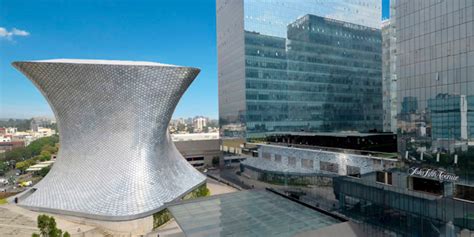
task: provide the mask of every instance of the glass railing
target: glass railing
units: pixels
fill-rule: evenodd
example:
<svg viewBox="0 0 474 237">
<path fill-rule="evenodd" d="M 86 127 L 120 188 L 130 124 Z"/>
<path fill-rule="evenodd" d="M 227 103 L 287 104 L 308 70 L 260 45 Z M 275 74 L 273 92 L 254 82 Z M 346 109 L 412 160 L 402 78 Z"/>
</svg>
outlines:
<svg viewBox="0 0 474 237">
<path fill-rule="evenodd" d="M 313 145 L 295 144 L 287 143 L 271 142 L 267 142 L 263 144 L 274 145 L 275 145 L 291 147 L 308 149 L 325 151 L 342 153 L 349 154 L 368 156 L 381 159 L 397 159 L 398 157 L 398 153 L 391 153 L 381 152 L 362 150 L 349 149 L 332 147 L 317 146 Z"/>
</svg>

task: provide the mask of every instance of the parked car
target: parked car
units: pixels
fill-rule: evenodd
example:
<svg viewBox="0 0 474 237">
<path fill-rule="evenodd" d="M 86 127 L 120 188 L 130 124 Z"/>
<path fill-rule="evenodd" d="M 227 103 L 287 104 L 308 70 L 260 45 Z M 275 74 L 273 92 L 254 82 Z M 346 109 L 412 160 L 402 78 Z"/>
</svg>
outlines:
<svg viewBox="0 0 474 237">
<path fill-rule="evenodd" d="M 18 185 L 21 187 L 28 187 L 32 185 L 32 181 L 24 181 L 26 182 L 22 182 Z"/>
</svg>

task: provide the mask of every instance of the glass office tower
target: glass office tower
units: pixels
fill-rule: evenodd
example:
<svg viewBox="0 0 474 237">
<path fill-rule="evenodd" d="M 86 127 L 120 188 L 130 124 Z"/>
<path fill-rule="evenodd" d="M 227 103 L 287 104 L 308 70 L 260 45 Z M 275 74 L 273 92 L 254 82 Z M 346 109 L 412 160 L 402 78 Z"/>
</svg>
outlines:
<svg viewBox="0 0 474 237">
<path fill-rule="evenodd" d="M 280 0 L 271 1 L 259 0 L 217 0 L 217 28 L 219 95 L 219 111 L 222 136 L 245 138 L 262 137 L 267 133 L 304 131 L 319 132 L 356 131 L 365 132 L 382 130 L 382 53 L 380 23 L 381 15 L 381 2 L 376 0 L 364 1 L 341 0 L 323 1 L 300 0 L 296 1 Z"/>
<path fill-rule="evenodd" d="M 397 34 L 397 52 L 396 73 L 398 77 L 398 121 L 399 149 L 402 157 L 410 160 L 417 159 L 437 166 L 458 167 L 473 167 L 474 151 L 472 147 L 474 136 L 474 26 L 473 19 L 474 1 L 421 1 L 399 0 L 395 3 L 397 11 L 395 15 Z"/>
</svg>

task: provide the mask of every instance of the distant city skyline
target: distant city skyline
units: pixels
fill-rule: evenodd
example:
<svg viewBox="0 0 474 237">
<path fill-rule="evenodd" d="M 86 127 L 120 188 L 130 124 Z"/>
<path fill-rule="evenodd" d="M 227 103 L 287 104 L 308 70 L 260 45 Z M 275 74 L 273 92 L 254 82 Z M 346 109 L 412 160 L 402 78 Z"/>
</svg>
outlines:
<svg viewBox="0 0 474 237">
<path fill-rule="evenodd" d="M 12 68 L 11 62 L 17 60 L 27 60 L 61 58 L 110 59 L 127 60 L 155 61 L 186 66 L 194 66 L 202 69 L 201 73 L 182 98 L 172 118 L 202 116 L 218 118 L 216 37 L 215 26 L 215 0 L 183 1 L 144 2 L 140 4 L 128 4 L 124 2 L 105 2 L 85 1 L 80 3 L 62 2 L 44 4 L 40 1 L 34 2 L 1 1 L 0 26 L 0 72 L 0 118 L 5 119 L 11 118 L 24 119 L 41 116 L 54 117 L 52 110 L 45 99 L 32 83 Z M 382 18 L 389 18 L 388 0 L 381 0 L 383 4 Z"/>
</svg>

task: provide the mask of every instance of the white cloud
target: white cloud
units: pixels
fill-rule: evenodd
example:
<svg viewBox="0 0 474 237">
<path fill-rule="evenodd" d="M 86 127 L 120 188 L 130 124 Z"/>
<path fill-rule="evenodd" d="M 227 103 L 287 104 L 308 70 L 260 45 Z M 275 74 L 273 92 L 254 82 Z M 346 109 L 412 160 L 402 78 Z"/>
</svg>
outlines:
<svg viewBox="0 0 474 237">
<path fill-rule="evenodd" d="M 24 36 L 28 36 L 30 33 L 26 31 L 17 29 L 15 28 L 13 28 L 12 33 L 13 35 Z"/>
<path fill-rule="evenodd" d="M 5 28 L 4 27 L 0 27 L 0 38 L 12 39 L 12 37 L 17 36 L 23 36 L 21 37 L 29 36 L 30 34 L 29 32 L 15 28 L 14 28 L 10 31 L 9 31 Z"/>
</svg>

